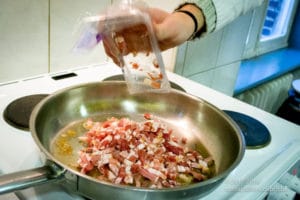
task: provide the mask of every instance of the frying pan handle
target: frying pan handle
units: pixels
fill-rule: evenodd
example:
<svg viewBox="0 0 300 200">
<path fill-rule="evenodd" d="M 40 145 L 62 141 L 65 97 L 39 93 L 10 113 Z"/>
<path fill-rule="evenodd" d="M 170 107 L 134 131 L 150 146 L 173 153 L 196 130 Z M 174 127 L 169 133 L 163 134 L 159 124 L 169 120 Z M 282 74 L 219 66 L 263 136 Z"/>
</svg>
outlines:
<svg viewBox="0 0 300 200">
<path fill-rule="evenodd" d="M 0 195 L 18 190 L 24 189 L 41 184 L 48 183 L 53 181 L 57 181 L 63 177 L 64 177 L 64 171 L 60 169 L 58 169 L 58 166 L 53 166 L 47 165 L 42 167 L 23 171 L 8 174 L 2 175 L 0 177 Z"/>
</svg>

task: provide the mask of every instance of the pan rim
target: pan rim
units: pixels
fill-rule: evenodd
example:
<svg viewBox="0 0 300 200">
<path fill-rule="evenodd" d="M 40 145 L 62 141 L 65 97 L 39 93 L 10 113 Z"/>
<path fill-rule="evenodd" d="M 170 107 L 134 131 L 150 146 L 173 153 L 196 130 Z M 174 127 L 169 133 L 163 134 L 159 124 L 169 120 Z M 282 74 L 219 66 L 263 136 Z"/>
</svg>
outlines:
<svg viewBox="0 0 300 200">
<path fill-rule="evenodd" d="M 98 180 L 97 179 L 81 173 L 73 169 L 62 162 L 55 158 L 51 152 L 46 149 L 38 137 L 37 132 L 35 126 L 35 121 L 39 111 L 46 102 L 58 95 L 66 91 L 73 89 L 99 84 L 105 84 L 109 85 L 114 84 L 120 84 L 124 85 L 125 81 L 97 81 L 93 82 L 90 82 L 78 84 L 60 89 L 49 95 L 38 103 L 35 107 L 30 117 L 29 129 L 34 140 L 42 152 L 42 153 L 46 155 L 46 159 L 51 161 L 65 170 L 69 171 L 74 174 L 78 176 L 86 179 L 93 182 L 118 189 L 130 190 L 144 192 L 165 192 L 184 191 L 212 184 L 225 178 L 230 174 L 230 172 L 238 166 L 242 160 L 244 156 L 246 148 L 245 141 L 244 137 L 240 128 L 225 112 L 209 102 L 201 98 L 191 94 L 181 91 L 175 89 L 171 89 L 171 92 L 180 94 L 186 96 L 195 100 L 200 101 L 206 104 L 215 111 L 219 113 L 232 127 L 235 131 L 239 144 L 239 150 L 237 155 L 233 163 L 229 167 L 219 174 L 212 177 L 207 180 L 201 182 L 190 184 L 190 185 L 171 188 L 146 188 L 124 185 L 119 185 L 104 181 Z"/>
</svg>

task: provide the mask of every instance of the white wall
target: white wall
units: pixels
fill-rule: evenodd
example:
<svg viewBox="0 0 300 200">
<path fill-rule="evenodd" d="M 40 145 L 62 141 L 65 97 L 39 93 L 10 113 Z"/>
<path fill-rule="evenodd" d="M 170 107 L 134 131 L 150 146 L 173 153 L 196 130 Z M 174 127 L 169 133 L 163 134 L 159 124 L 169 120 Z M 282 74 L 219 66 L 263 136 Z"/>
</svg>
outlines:
<svg viewBox="0 0 300 200">
<path fill-rule="evenodd" d="M 100 12 L 107 6 L 111 4 L 113 0 L 33 0 L 0 0 L 0 35 L 0 83 L 37 75 L 43 73 L 53 72 L 66 70 L 75 67 L 104 62 L 109 59 L 104 52 L 102 45 L 99 45 L 91 54 L 76 55 L 71 52 L 75 39 L 74 31 L 79 20 L 83 16 L 94 15 Z M 251 13 L 241 17 L 223 29 L 200 40 L 193 42 L 189 42 L 179 47 L 163 52 L 163 56 L 166 67 L 169 71 L 174 71 L 177 73 L 232 96 L 235 82 L 243 52 L 248 29 L 251 19 Z M 161 8 L 171 12 L 182 0 L 145 0 L 149 5 Z"/>
<path fill-rule="evenodd" d="M 48 68 L 48 0 L 0 0 L 0 82 L 17 79 L 28 76 L 47 72 Z"/>
<path fill-rule="evenodd" d="M 83 17 L 91 16 L 96 15 L 104 9 L 111 4 L 111 0 L 66 0 L 50 0 L 50 22 L 49 26 L 50 34 L 50 60 L 49 58 L 50 71 L 59 71 L 73 67 L 96 63 L 103 62 L 107 59 L 102 45 L 98 45 L 93 51 L 86 54 L 76 54 L 72 52 L 72 48 L 77 40 L 78 34 L 77 34 L 80 22 Z"/>
<path fill-rule="evenodd" d="M 222 29 L 206 37 L 183 45 L 179 47 L 175 68 L 175 72 L 191 79 L 229 95 L 233 95 L 234 87 L 243 53 L 252 16 L 252 12 L 250 12 L 245 15 L 240 17 Z"/>
<path fill-rule="evenodd" d="M 113 2 L 113 0 L 18 0 L 0 0 L 0 45 L 0 83 L 37 75 L 43 73 L 67 70 L 69 68 L 104 62 L 108 59 L 101 44 L 89 54 L 73 54 L 71 50 L 76 40 L 76 29 L 81 18 L 90 15 L 96 15 Z M 156 0 L 145 0 L 149 5 L 159 7 L 171 11 L 177 6 L 180 0 L 168 0 L 164 1 Z M 173 70 L 176 54 L 176 48 L 163 52 L 164 61 L 167 69 L 171 71 Z"/>
</svg>

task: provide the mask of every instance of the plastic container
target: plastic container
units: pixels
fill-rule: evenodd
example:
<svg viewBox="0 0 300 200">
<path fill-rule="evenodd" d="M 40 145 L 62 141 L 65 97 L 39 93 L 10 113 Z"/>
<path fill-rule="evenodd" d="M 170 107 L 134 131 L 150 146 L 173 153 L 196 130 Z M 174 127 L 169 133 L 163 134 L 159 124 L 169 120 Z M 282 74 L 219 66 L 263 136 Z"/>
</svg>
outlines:
<svg viewBox="0 0 300 200">
<path fill-rule="evenodd" d="M 74 49 L 77 51 L 84 49 L 91 49 L 101 41 L 103 42 L 107 54 L 123 69 L 124 77 L 130 93 L 155 92 L 169 92 L 170 88 L 170 84 L 166 75 L 165 68 L 159 47 L 155 36 L 150 17 L 146 11 L 147 7 L 142 1 L 121 1 L 121 2 L 112 6 L 107 9 L 105 14 L 98 16 L 85 18 L 81 31 L 82 32 L 79 40 L 76 44 Z"/>
</svg>

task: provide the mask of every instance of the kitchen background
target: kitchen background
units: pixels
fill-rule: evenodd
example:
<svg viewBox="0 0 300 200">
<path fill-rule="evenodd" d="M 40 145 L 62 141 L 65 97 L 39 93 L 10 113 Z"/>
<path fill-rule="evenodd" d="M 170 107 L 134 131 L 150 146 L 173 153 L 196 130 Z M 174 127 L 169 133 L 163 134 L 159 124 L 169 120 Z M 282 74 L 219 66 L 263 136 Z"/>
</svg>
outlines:
<svg viewBox="0 0 300 200">
<path fill-rule="evenodd" d="M 0 78 L 0 83 L 5 83 L 24 78 L 37 76 L 44 73 L 59 73 L 77 67 L 105 62 L 109 60 L 104 51 L 102 45 L 98 45 L 93 51 L 87 54 L 76 54 L 71 51 L 76 39 L 76 31 L 82 17 L 97 14 L 114 2 L 110 0 L 87 0 L 83 1 L 77 0 L 0 0 Z M 240 17 L 222 29 L 200 40 L 187 43 L 162 53 L 167 70 L 174 72 L 231 96 L 237 95 L 235 90 L 238 77 L 242 77 L 239 73 L 245 59 L 258 56 L 265 52 L 257 48 L 257 41 L 268 3 L 267 0 L 262 6 Z M 151 6 L 162 8 L 171 12 L 182 0 L 148 0 L 147 3 Z M 296 30 L 300 15 L 296 15 L 298 0 L 294 0 L 294 8 L 290 11 L 292 14 L 288 30 Z M 292 72 L 292 79 L 298 78 L 300 61 L 284 73 Z M 294 45 L 294 49 L 299 49 L 299 39 L 296 39 L 296 33 L 288 31 L 287 35 L 292 35 Z M 292 46 L 288 36 L 281 45 L 269 49 L 288 47 Z"/>
</svg>

